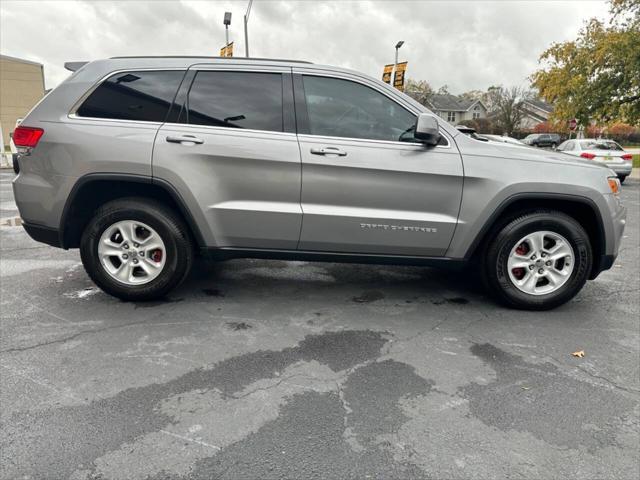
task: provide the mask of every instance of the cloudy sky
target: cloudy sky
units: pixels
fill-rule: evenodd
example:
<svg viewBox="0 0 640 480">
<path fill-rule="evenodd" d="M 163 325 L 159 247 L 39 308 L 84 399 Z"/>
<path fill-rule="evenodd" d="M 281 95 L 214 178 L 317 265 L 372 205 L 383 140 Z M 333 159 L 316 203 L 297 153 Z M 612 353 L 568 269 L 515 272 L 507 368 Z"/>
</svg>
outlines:
<svg viewBox="0 0 640 480">
<path fill-rule="evenodd" d="M 348 67 L 379 77 L 384 63 L 393 63 L 395 43 L 399 40 L 406 41 L 400 52 L 400 60 L 409 60 L 408 77 L 428 80 L 435 88 L 447 83 L 452 93 L 485 88 L 493 84 L 522 85 L 536 68 L 539 55 L 550 43 L 573 38 L 586 19 L 592 17 L 607 18 L 607 4 L 601 1 L 473 1 L 283 1 L 255 0 L 249 22 L 251 56 L 300 59 Z M 248 1 L 162 0 L 148 1 L 126 0 L 45 1 L 1 0 L 0 5 L 0 53 L 44 63 L 47 88 L 54 87 L 68 75 L 62 66 L 65 61 L 94 59 L 120 55 L 217 55 L 224 42 L 223 13 L 230 10 L 233 15 L 229 38 L 235 42 L 235 55 L 244 55 L 242 19 Z"/>
</svg>

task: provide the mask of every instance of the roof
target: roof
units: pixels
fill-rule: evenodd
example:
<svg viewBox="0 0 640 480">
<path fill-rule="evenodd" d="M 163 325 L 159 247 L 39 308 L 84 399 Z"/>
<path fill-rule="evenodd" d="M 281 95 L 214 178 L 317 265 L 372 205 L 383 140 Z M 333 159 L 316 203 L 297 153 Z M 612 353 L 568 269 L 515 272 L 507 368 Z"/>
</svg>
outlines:
<svg viewBox="0 0 640 480">
<path fill-rule="evenodd" d="M 529 99 L 524 101 L 525 105 L 527 103 L 533 106 L 534 107 L 544 111 L 550 114 L 553 110 L 553 106 L 550 104 L 542 100 L 538 99 Z"/>
<path fill-rule="evenodd" d="M 471 107 L 477 103 L 483 103 L 478 100 L 468 99 L 450 94 L 432 94 L 426 102 L 435 110 L 444 111 L 468 111 Z"/>
<path fill-rule="evenodd" d="M 3 59 L 14 61 L 27 64 L 38 66 L 42 67 L 42 64 L 40 63 L 28 60 L 1 54 L 0 53 L 0 58 Z"/>
</svg>

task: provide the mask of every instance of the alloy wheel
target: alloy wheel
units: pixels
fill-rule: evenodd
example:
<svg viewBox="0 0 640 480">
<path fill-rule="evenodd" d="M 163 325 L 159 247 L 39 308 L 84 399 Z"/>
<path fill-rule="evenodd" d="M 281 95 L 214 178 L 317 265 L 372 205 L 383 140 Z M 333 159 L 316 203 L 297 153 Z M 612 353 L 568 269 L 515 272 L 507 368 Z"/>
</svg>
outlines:
<svg viewBox="0 0 640 480">
<path fill-rule="evenodd" d="M 141 285 L 151 282 L 161 274 L 166 261 L 166 247 L 161 237 L 153 228 L 142 222 L 132 220 L 118 221 L 105 229 L 100 238 L 98 245 L 98 256 L 105 271 L 115 280 L 126 285 Z"/>
<path fill-rule="evenodd" d="M 545 295 L 556 291 L 568 281 L 574 268 L 575 256 L 572 246 L 563 236 L 551 231 L 538 231 L 529 234 L 519 240 L 511 250 L 508 258 L 507 265 L 510 280 L 520 291 L 532 295 Z"/>
</svg>

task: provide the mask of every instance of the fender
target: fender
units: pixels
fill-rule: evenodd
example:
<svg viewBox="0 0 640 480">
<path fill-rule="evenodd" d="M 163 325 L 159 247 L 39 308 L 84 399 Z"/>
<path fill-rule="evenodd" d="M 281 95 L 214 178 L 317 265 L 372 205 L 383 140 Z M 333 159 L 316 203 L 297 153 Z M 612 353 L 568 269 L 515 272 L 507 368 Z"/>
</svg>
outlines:
<svg viewBox="0 0 640 480">
<path fill-rule="evenodd" d="M 73 187 L 68 197 L 62 212 L 58 234 L 59 236 L 59 245 L 63 248 L 67 249 L 69 248 L 65 241 L 65 226 L 67 222 L 67 218 L 76 198 L 82 187 L 91 182 L 104 181 L 125 182 L 152 185 L 156 186 L 168 194 L 178 207 L 179 211 L 193 234 L 198 247 L 202 248 L 206 246 L 201 231 L 178 191 L 167 181 L 149 176 L 120 173 L 90 173 L 79 178 Z"/>
<path fill-rule="evenodd" d="M 511 195 L 503 200 L 486 221 L 467 250 L 464 259 L 469 261 L 476 252 L 481 243 L 503 213 L 512 205 L 517 201 L 526 200 L 552 200 L 567 201 L 588 206 L 590 210 L 594 213 L 597 220 L 597 230 L 600 241 L 600 249 L 594 252 L 594 262 L 590 277 L 594 277 L 603 270 L 610 267 L 611 259 L 606 258 L 605 251 L 606 234 L 601 213 L 596 203 L 591 198 L 573 194 L 552 193 L 544 192 L 524 192 Z"/>
</svg>

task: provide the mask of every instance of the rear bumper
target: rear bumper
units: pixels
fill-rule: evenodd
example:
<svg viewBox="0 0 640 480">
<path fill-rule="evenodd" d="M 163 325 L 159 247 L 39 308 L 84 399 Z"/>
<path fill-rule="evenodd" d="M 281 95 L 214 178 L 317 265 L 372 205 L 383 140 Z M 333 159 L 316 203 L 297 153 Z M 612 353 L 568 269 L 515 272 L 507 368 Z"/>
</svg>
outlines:
<svg viewBox="0 0 640 480">
<path fill-rule="evenodd" d="M 23 223 L 23 227 L 30 237 L 36 241 L 47 244 L 51 246 L 61 248 L 62 246 L 60 240 L 59 230 L 53 228 L 40 225 L 31 224 L 27 223 Z"/>
<path fill-rule="evenodd" d="M 606 164 L 608 168 L 609 168 L 614 171 L 617 175 L 622 176 L 626 176 L 631 174 L 632 170 L 632 163 L 630 162 L 625 162 L 624 164 L 616 163 Z"/>
</svg>

